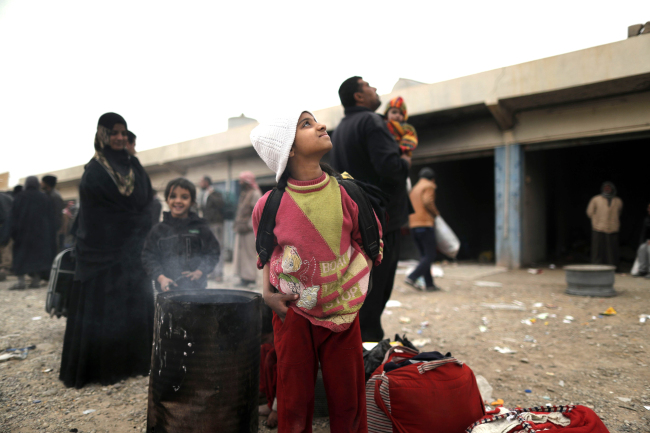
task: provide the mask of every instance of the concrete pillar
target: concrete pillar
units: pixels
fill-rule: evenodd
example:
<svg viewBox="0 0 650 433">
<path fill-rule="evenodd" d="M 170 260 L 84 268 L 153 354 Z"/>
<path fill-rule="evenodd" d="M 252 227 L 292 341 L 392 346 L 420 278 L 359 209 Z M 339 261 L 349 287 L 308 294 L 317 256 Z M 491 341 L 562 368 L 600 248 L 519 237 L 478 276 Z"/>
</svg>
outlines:
<svg viewBox="0 0 650 433">
<path fill-rule="evenodd" d="M 496 261 L 497 265 L 515 269 L 521 267 L 522 245 L 522 222 L 524 171 L 524 158 L 522 145 L 514 144 L 509 144 L 505 146 L 495 148 L 494 158 L 495 162 L 495 192 L 496 228 L 495 239 Z"/>
</svg>

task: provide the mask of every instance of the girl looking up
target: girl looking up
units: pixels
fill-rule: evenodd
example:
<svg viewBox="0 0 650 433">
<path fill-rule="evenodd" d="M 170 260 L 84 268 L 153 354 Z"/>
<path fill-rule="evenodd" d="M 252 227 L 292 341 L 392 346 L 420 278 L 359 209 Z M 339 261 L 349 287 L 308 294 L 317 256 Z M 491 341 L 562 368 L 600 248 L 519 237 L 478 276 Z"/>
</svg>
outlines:
<svg viewBox="0 0 650 433">
<path fill-rule="evenodd" d="M 337 432 L 367 432 L 364 371 L 358 313 L 366 297 L 372 263 L 363 250 L 358 221 L 358 207 L 336 180 L 331 169 L 320 165 L 320 159 L 333 147 L 325 125 L 318 122 L 310 112 L 304 111 L 295 115 L 260 124 L 250 133 L 253 146 L 264 161 L 276 174 L 279 189 L 284 190 L 275 221 L 274 235 L 277 243 L 269 261 L 263 268 L 263 299 L 273 311 L 274 342 L 277 355 L 277 406 L 279 431 L 311 432 L 316 374 L 320 362 L 328 402 L 331 430 Z M 269 192 L 257 202 L 253 214 L 253 227 L 256 235 Z"/>
</svg>

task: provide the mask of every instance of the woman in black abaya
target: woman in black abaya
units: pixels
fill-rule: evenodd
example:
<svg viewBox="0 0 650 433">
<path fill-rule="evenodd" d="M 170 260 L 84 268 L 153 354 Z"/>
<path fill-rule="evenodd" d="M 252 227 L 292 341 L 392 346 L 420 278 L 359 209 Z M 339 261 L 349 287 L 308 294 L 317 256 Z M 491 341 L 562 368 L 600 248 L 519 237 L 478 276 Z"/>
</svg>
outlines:
<svg viewBox="0 0 650 433">
<path fill-rule="evenodd" d="M 107 385 L 131 376 L 148 374 L 151 357 L 153 322 L 153 294 L 152 287 L 141 264 L 140 256 L 146 236 L 151 227 L 151 219 L 148 208 L 153 196 L 150 180 L 138 160 L 126 152 L 126 122 L 119 114 L 107 113 L 100 117 L 95 138 L 95 156 L 86 166 L 79 188 L 80 208 L 76 225 L 76 281 L 72 289 L 61 363 L 60 378 L 66 386 L 80 388 L 91 381 Z"/>
</svg>

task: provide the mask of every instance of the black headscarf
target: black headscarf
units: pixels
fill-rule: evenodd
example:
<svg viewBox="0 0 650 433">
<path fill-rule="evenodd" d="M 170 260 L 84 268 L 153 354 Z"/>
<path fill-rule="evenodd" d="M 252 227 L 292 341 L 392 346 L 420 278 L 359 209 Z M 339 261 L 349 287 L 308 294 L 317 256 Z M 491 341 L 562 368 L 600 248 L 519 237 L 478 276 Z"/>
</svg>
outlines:
<svg viewBox="0 0 650 433">
<path fill-rule="evenodd" d="M 94 146 L 96 151 L 94 157 L 106 170 L 118 188 L 121 195 L 129 196 L 133 191 L 135 178 L 129 154 L 127 153 L 126 149 L 118 150 L 113 150 L 110 146 L 110 137 L 113 129 L 116 124 L 121 124 L 127 127 L 127 124 L 123 117 L 116 113 L 109 112 L 100 117 L 98 123 Z"/>
<path fill-rule="evenodd" d="M 617 192 L 616 188 L 612 182 L 608 181 L 607 181 L 602 184 L 601 189 L 601 195 L 607 199 L 608 201 L 608 205 L 611 205 L 612 199 L 616 196 Z M 610 187 L 610 193 L 605 193 L 605 189 L 606 185 Z"/>
<path fill-rule="evenodd" d="M 24 189 L 27 190 L 39 190 L 40 185 L 39 182 L 38 178 L 34 176 L 28 176 L 25 181 Z"/>
</svg>

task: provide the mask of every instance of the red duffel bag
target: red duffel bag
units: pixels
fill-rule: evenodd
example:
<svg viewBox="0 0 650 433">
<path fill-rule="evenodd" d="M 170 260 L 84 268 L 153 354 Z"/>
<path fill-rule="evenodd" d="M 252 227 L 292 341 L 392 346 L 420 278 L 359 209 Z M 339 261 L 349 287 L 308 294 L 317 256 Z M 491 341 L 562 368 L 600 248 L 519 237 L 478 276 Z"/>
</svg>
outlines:
<svg viewBox="0 0 650 433">
<path fill-rule="evenodd" d="M 404 347 L 393 347 L 386 355 L 384 362 L 373 374 L 366 385 L 366 393 L 369 433 L 428 433 L 432 432 L 463 433 L 467 427 L 485 415 L 482 399 L 472 370 L 461 362 L 451 357 L 433 361 L 410 364 L 387 372 L 383 370 L 388 362 L 412 358 L 417 352 Z"/>
</svg>

